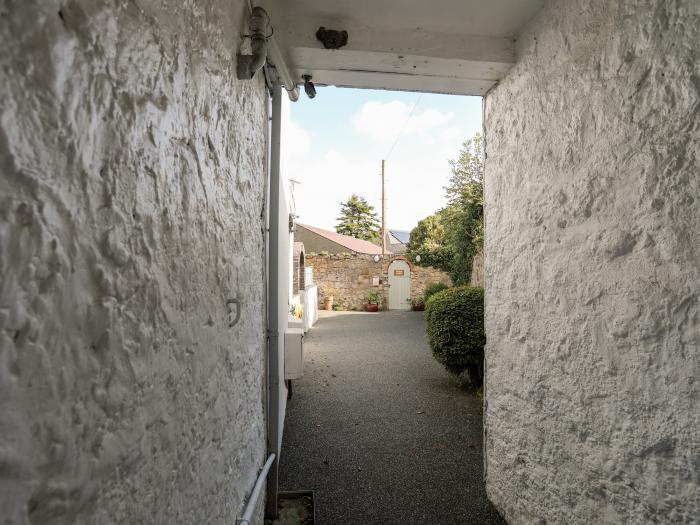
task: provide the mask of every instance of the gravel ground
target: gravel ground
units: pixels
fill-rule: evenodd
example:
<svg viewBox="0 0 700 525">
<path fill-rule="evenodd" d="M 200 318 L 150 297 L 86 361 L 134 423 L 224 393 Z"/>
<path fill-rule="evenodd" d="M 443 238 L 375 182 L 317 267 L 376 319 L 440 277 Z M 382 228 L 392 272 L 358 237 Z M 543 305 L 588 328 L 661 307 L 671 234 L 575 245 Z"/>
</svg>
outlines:
<svg viewBox="0 0 700 525">
<path fill-rule="evenodd" d="M 288 402 L 280 470 L 280 490 L 315 490 L 316 522 L 323 525 L 414 524 L 505 524 L 486 498 L 482 477 L 482 427 L 481 402 L 474 394 L 461 389 L 450 375 L 432 359 L 426 340 L 423 314 L 415 312 L 384 312 L 376 314 L 326 312 L 305 339 L 305 376 L 294 383 L 293 398 Z"/>
</svg>

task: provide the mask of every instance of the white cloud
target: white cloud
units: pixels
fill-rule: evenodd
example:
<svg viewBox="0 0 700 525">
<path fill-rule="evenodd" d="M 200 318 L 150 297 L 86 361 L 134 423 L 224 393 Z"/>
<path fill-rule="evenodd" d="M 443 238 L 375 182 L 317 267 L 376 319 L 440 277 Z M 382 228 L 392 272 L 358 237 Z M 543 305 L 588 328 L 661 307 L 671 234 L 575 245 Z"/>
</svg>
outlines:
<svg viewBox="0 0 700 525">
<path fill-rule="evenodd" d="M 303 157 L 309 152 L 311 143 L 311 134 L 305 129 L 289 118 L 286 123 L 283 133 L 284 139 L 284 148 L 287 156 L 292 157 Z"/>
<path fill-rule="evenodd" d="M 379 163 L 356 157 L 349 158 L 335 150 L 330 150 L 318 158 L 291 159 L 287 169 L 288 176 L 302 183 L 295 188 L 295 200 L 300 222 L 331 229 L 340 210 L 340 202 L 344 202 L 354 193 L 364 196 L 375 207 L 379 204 L 381 191 L 380 167 Z"/>
<path fill-rule="evenodd" d="M 465 139 L 463 130 L 457 126 L 450 126 L 440 133 L 440 140 L 443 142 L 447 141 L 452 143 L 456 141 L 462 141 Z"/>
<path fill-rule="evenodd" d="M 340 203 L 347 200 L 353 192 L 365 197 L 378 213 L 381 209 L 381 159 L 386 157 L 386 174 L 388 227 L 411 230 L 423 218 L 445 205 L 444 187 L 449 182 L 450 170 L 448 160 L 457 158 L 461 142 L 481 129 L 481 102 L 454 98 L 448 99 L 453 105 L 434 106 L 429 100 L 438 95 L 426 95 L 423 99 L 426 108 L 441 108 L 441 110 L 425 109 L 419 104 L 407 125 L 406 120 L 414 104 L 397 102 L 379 103 L 367 92 L 358 90 L 357 95 L 362 101 L 357 112 L 329 131 L 325 113 L 312 113 L 302 106 L 298 110 L 300 115 L 305 115 L 304 125 L 312 142 L 306 154 L 288 157 L 289 161 L 284 167 L 286 175 L 301 182 L 295 189 L 296 210 L 299 215 L 299 221 L 324 228 L 333 229 L 340 210 Z M 404 124 L 406 129 L 390 155 L 385 157 Z"/>
<path fill-rule="evenodd" d="M 367 135 L 376 140 L 390 142 L 395 140 L 399 133 L 403 130 L 403 136 L 422 133 L 444 125 L 454 117 L 453 113 L 445 113 L 432 109 L 427 109 L 422 111 L 417 107 L 411 116 L 412 105 L 397 101 L 385 103 L 371 101 L 365 103 L 359 112 L 353 115 L 351 119 L 354 128 L 357 132 Z"/>
<path fill-rule="evenodd" d="M 340 203 L 346 201 L 353 192 L 365 197 L 379 214 L 381 207 L 381 163 L 371 155 L 360 151 L 352 155 L 330 150 L 320 157 L 294 160 L 289 164 L 287 174 L 302 183 L 295 188 L 295 200 L 300 222 L 332 230 L 340 209 Z M 444 188 L 449 175 L 449 166 L 446 159 L 455 153 L 438 147 L 429 151 L 414 146 L 386 163 L 388 224 L 391 228 L 412 229 L 418 220 L 433 213 L 444 204 Z"/>
</svg>

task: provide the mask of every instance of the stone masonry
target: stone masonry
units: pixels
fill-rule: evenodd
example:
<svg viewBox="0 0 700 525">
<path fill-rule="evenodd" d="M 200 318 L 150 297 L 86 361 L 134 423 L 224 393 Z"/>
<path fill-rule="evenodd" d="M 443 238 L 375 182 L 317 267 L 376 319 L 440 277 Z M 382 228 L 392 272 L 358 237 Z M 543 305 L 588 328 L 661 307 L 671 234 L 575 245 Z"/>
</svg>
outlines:
<svg viewBox="0 0 700 525">
<path fill-rule="evenodd" d="M 262 76 L 247 82 L 236 81 L 235 57 L 242 41 L 244 1 L 141 0 L 133 3 L 98 0 L 26 0 L 2 3 L 0 10 L 0 74 L 2 81 L 0 144 L 0 521 L 5 524 L 136 524 L 233 524 L 265 458 L 264 377 L 265 322 L 263 221 L 267 97 Z M 226 299 L 238 296 L 243 306 L 240 322 L 230 329 Z"/>
<path fill-rule="evenodd" d="M 485 259 L 483 250 L 480 248 L 474 256 L 472 264 L 472 270 L 471 274 L 470 283 L 473 286 L 478 286 L 483 288 L 485 283 L 485 272 L 484 263 Z"/>
<path fill-rule="evenodd" d="M 378 262 L 374 262 L 373 256 L 357 254 L 306 254 L 306 266 L 313 267 L 314 283 L 319 286 L 319 304 L 321 308 L 327 291 L 331 287 L 336 289 L 340 292 L 334 298 L 334 302 L 344 309 L 363 309 L 370 291 L 378 289 L 381 293 L 386 306 L 388 298 L 388 265 L 396 256 L 386 256 Z M 411 279 L 411 298 L 421 297 L 428 285 L 439 282 L 451 285 L 451 279 L 445 272 L 429 267 L 424 267 L 412 264 Z M 372 285 L 372 277 L 379 277 L 380 285 L 376 287 Z"/>
<path fill-rule="evenodd" d="M 489 496 L 510 524 L 698 524 L 700 509 L 700 3 L 696 0 L 662 1 L 561 0 L 549 2 L 518 40 L 517 64 L 485 101 L 486 154 L 485 197 L 487 370 L 485 391 L 486 481 Z"/>
</svg>

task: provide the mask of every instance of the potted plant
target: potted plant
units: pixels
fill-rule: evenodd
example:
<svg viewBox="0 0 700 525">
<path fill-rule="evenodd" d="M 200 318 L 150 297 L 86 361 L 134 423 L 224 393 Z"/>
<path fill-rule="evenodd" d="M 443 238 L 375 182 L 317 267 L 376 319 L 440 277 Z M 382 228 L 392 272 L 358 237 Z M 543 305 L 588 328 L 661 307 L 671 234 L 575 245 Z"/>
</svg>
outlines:
<svg viewBox="0 0 700 525">
<path fill-rule="evenodd" d="M 412 309 L 415 311 L 424 311 L 425 307 L 425 301 L 423 297 L 416 297 L 411 299 Z"/>
<path fill-rule="evenodd" d="M 339 289 L 333 286 L 330 285 L 322 287 L 322 291 L 324 296 L 323 306 L 325 310 L 332 310 L 333 308 L 334 300 L 337 295 L 339 295 Z"/>
<path fill-rule="evenodd" d="M 367 303 L 365 306 L 365 310 L 368 312 L 378 312 L 381 302 L 381 295 L 379 291 L 375 290 L 370 292 L 367 299 Z"/>
</svg>

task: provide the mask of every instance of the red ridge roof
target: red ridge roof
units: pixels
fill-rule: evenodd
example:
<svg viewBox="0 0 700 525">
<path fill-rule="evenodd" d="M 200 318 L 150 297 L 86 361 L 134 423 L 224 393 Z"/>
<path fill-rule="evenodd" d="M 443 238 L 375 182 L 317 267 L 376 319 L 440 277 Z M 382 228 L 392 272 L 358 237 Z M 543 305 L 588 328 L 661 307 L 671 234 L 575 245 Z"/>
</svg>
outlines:
<svg viewBox="0 0 700 525">
<path fill-rule="evenodd" d="M 368 241 L 363 240 L 315 227 L 299 223 L 297 225 L 340 245 L 345 247 L 350 251 L 362 254 L 377 254 L 381 255 L 382 251 L 381 246 L 378 246 Z M 387 249 L 387 254 L 390 253 Z"/>
</svg>

